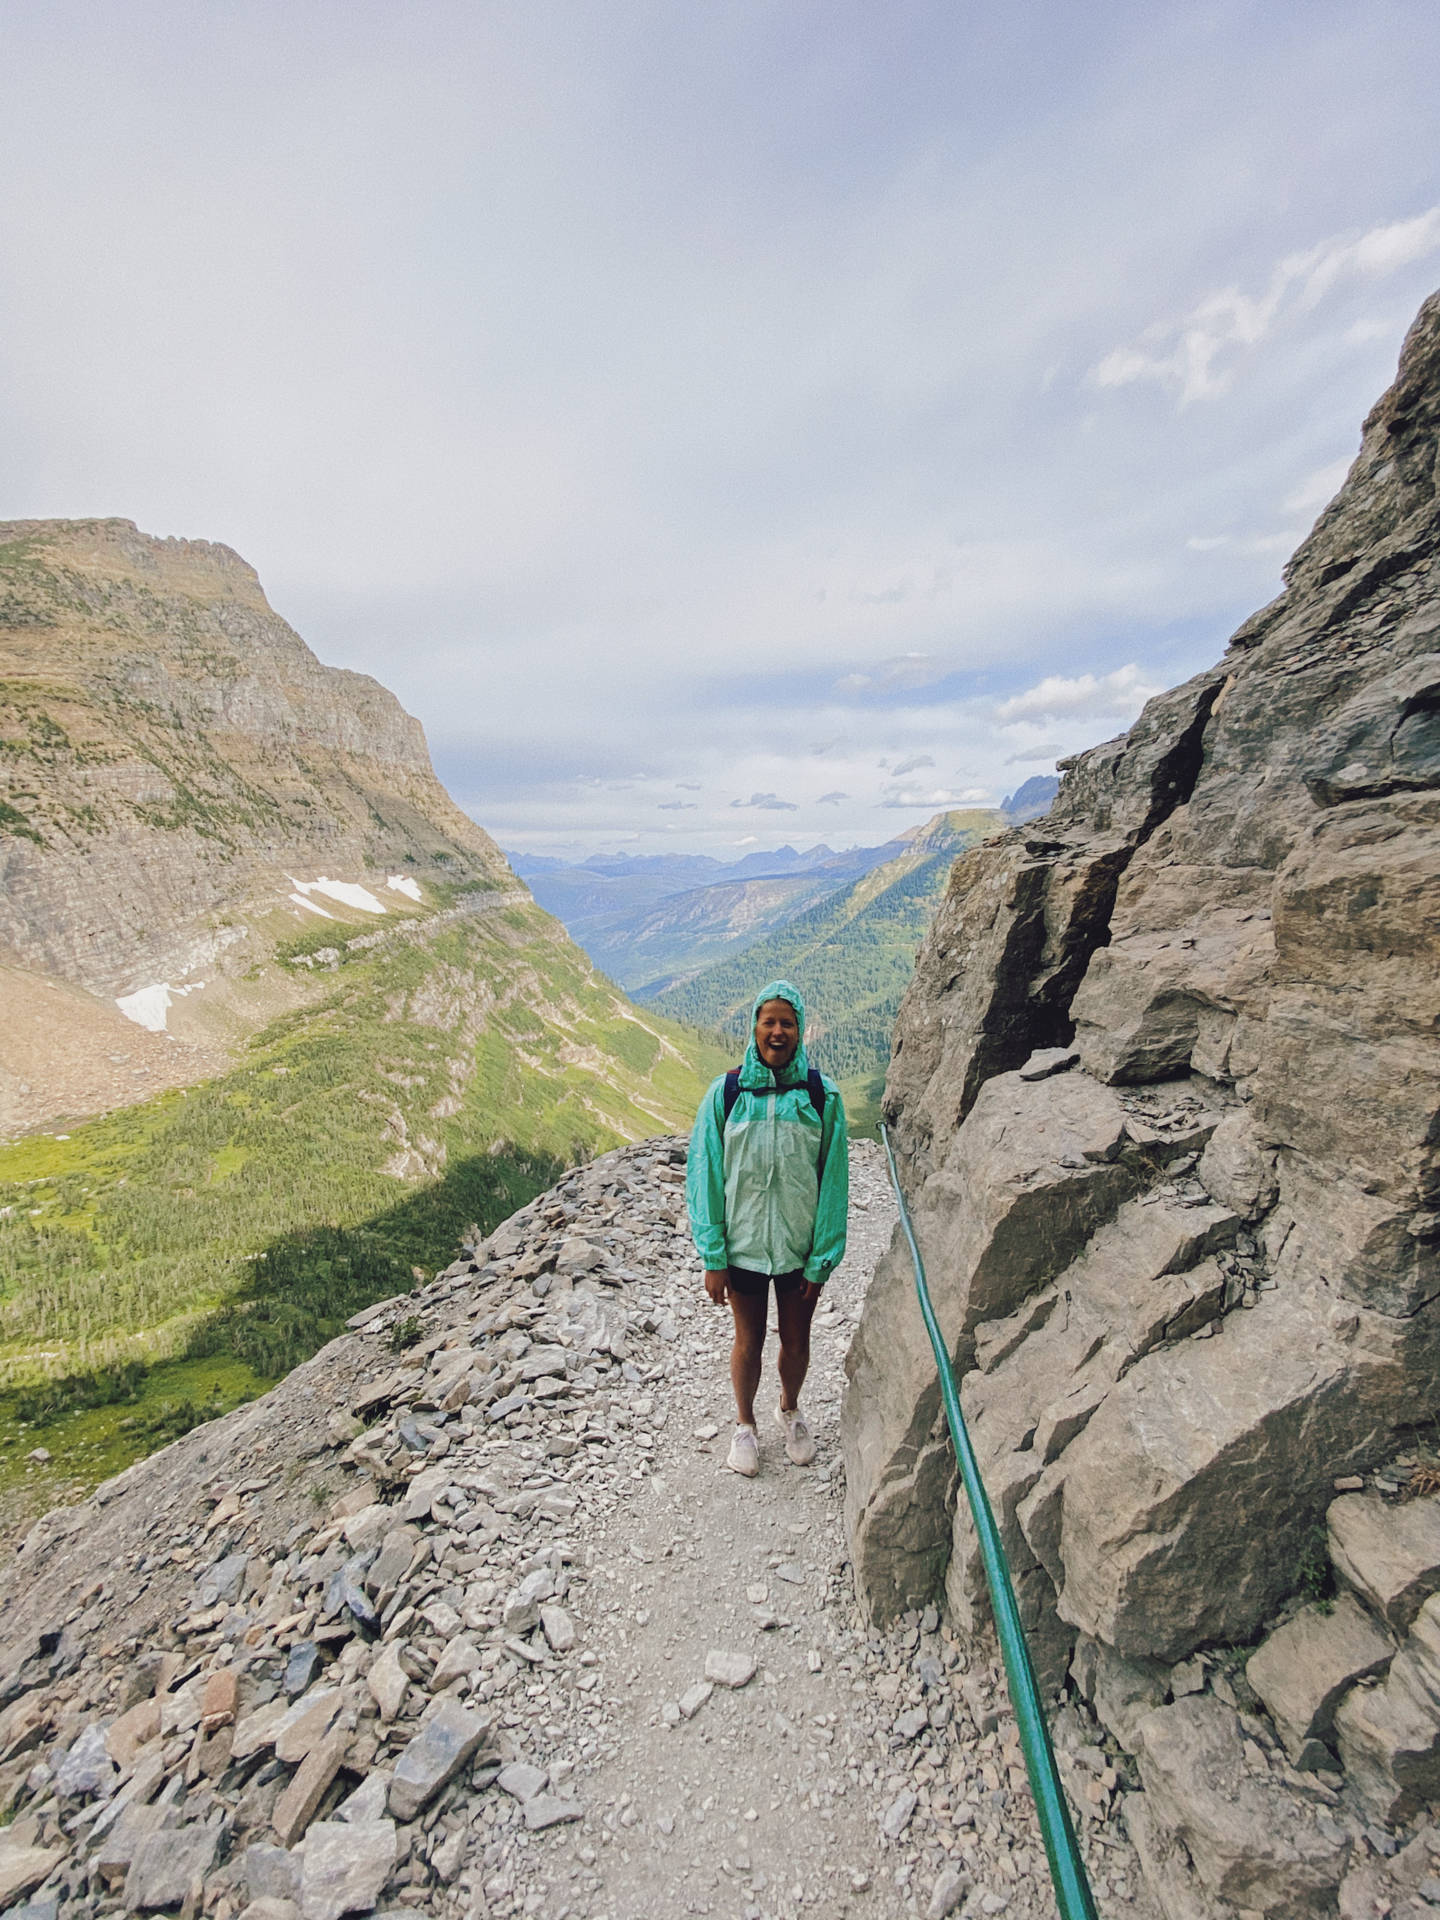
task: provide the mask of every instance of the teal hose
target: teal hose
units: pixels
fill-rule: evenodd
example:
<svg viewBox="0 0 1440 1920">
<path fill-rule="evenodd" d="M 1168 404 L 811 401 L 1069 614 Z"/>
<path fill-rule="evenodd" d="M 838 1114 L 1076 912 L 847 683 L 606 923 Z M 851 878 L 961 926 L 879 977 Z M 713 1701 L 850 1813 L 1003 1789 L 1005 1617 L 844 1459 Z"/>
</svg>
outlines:
<svg viewBox="0 0 1440 1920">
<path fill-rule="evenodd" d="M 921 1312 L 936 1360 L 942 1398 L 961 1477 L 974 1521 L 1023 1753 L 1039 1820 L 1061 1920 L 1096 1920 L 1096 1910 L 1057 1768 L 1003 1546 L 964 1421 L 950 1358 L 932 1305 L 923 1264 L 901 1188 L 888 1132 L 882 1123 L 880 1129 L 902 1226 L 912 1257 Z"/>
</svg>

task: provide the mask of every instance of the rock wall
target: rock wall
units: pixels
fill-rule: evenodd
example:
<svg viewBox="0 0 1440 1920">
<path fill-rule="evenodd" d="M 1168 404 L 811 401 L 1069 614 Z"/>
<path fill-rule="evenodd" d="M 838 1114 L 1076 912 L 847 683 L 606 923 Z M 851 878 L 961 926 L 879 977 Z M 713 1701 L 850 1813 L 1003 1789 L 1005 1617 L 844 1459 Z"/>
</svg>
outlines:
<svg viewBox="0 0 1440 1920">
<path fill-rule="evenodd" d="M 1333 1908 L 1336 1859 L 1249 1876 L 1195 1835 L 1205 1824 L 1182 1790 L 1216 1724 L 1269 1697 L 1244 1679 L 1193 1701 L 1167 1677 L 1197 1655 L 1219 1674 L 1295 1604 L 1342 1480 L 1381 1508 L 1362 1572 L 1337 1554 L 1336 1575 L 1393 1652 L 1425 1674 L 1422 1625 L 1377 1616 L 1365 1583 L 1394 1553 L 1402 1481 L 1423 1487 L 1440 1400 L 1436 1142 L 1440 1124 L 1440 473 L 1440 294 L 1423 307 L 1344 487 L 1292 559 L 1283 595 L 1240 628 L 1218 666 L 1151 703 L 1129 733 L 1070 762 L 1052 812 L 959 859 L 900 1014 L 885 1100 L 927 1269 L 1046 1685 L 1072 1674 L 1142 1761 L 1151 1859 L 1163 1880 L 1174 1834 L 1192 1823 L 1167 1894 L 1174 1910 L 1304 1912 Z M 878 1620 L 944 1594 L 954 1618 L 975 1623 L 985 1600 L 903 1248 L 881 1263 L 850 1357 L 845 1422 L 849 1522 L 863 1597 Z M 1351 1668 L 1317 1721 L 1324 1769 L 1345 1761 L 1347 1787 L 1383 1817 L 1419 1804 L 1440 1738 L 1440 1689 L 1346 1694 L 1372 1667 Z M 1288 1766 L 1304 1749 L 1274 1736 L 1270 1744 Z"/>
<path fill-rule="evenodd" d="M 420 725 L 384 687 L 364 675 L 325 667 L 268 604 L 254 570 L 228 548 L 208 542 L 150 538 L 125 520 L 0 522 L 0 962 L 59 977 L 104 995 L 118 995 L 216 963 L 234 931 L 225 920 L 284 896 L 284 878 L 400 870 L 514 884 L 494 843 L 456 808 L 434 777 Z"/>
</svg>

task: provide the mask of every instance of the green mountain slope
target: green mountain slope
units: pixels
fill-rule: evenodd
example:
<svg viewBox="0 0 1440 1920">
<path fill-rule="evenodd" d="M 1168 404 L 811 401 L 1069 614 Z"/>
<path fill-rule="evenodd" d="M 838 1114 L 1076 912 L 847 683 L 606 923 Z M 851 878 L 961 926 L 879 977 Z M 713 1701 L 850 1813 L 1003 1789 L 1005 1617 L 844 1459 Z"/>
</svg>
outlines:
<svg viewBox="0 0 1440 1920">
<path fill-rule="evenodd" d="M 804 993 L 809 1011 L 807 1042 L 815 1063 L 840 1081 L 855 1081 L 884 1071 L 896 1011 L 913 969 L 914 955 L 957 854 L 1005 824 L 996 812 L 980 811 L 939 814 L 913 838 L 908 850 L 736 954 L 730 955 L 686 982 L 648 998 L 644 1004 L 679 1021 L 720 1031 L 734 1048 L 744 1041 L 754 991 L 772 977 L 790 978 Z"/>
</svg>

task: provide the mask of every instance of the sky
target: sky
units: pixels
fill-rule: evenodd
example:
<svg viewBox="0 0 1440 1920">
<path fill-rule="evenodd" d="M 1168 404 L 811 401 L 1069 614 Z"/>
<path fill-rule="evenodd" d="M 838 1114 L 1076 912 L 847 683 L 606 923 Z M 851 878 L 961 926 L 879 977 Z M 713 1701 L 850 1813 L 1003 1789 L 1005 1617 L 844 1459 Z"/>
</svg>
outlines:
<svg viewBox="0 0 1440 1920">
<path fill-rule="evenodd" d="M 1420 301 L 1440 283 L 1440 11 L 1431 0 L 1094 0 L 705 0 L 465 0 L 459 3 L 9 0 L 0 31 L 0 518 L 126 516 L 148 532 L 226 541 L 256 566 L 272 602 L 325 661 L 374 674 L 423 720 L 437 770 L 459 803 L 510 849 L 568 855 L 881 843 L 945 807 L 986 805 L 1131 722 L 1149 696 L 1214 662 L 1237 624 L 1280 590 L 1282 565 L 1340 482 Z"/>
</svg>

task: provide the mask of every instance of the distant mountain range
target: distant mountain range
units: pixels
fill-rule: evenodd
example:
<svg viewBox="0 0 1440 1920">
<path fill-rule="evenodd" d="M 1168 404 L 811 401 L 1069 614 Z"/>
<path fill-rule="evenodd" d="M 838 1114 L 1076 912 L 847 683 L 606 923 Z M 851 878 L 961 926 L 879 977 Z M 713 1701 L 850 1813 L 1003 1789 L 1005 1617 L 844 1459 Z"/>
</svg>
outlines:
<svg viewBox="0 0 1440 1920">
<path fill-rule="evenodd" d="M 684 992 L 690 982 L 730 977 L 724 970 L 731 958 L 748 979 L 762 965 L 760 954 L 791 950 L 781 933 L 793 925 L 800 940 L 830 906 L 844 918 L 847 904 L 870 900 L 855 889 L 866 876 L 883 869 L 890 878 L 874 894 L 879 919 L 891 910 L 878 904 L 892 883 L 918 889 L 913 898 L 929 900 L 928 881 L 914 877 L 918 851 L 932 856 L 1046 811 L 1060 784 L 1053 775 L 1028 779 L 999 809 L 946 814 L 879 845 L 838 851 L 822 844 L 803 852 L 789 846 L 726 863 L 702 854 L 595 855 L 576 865 L 544 856 L 510 855 L 511 865 L 528 880 L 533 893 L 611 977 L 647 1005 L 710 1007 L 704 989 L 698 999 Z M 844 1057 L 874 1058 L 874 1044 L 845 1041 Z M 869 920 L 853 937 L 856 944 L 868 937 Z M 924 929 L 909 908 L 900 919 Z M 887 937 L 904 945 L 899 922 Z M 683 1015 L 712 1024 L 709 1012 Z M 876 1004 L 888 1004 L 888 988 Z"/>
<path fill-rule="evenodd" d="M 1002 800 L 1001 810 L 1009 820 L 1019 822 L 1042 815 L 1049 810 L 1059 790 L 1059 777 L 1055 775 L 1036 775 L 1029 778 L 1011 795 Z"/>
<path fill-rule="evenodd" d="M 883 1072 L 898 1004 L 911 976 L 916 952 L 957 855 L 1008 824 L 997 811 L 944 812 L 905 837 L 898 850 L 861 876 L 790 917 L 769 933 L 693 976 L 645 999 L 646 1004 L 678 1020 L 720 1032 L 737 1058 L 747 1035 L 750 1005 L 757 987 L 776 976 L 791 979 L 805 994 L 809 1015 L 807 1041 L 814 1063 L 841 1081 L 856 1081 Z"/>
<path fill-rule="evenodd" d="M 511 854 L 511 866 L 526 879 L 537 901 L 556 916 L 609 976 L 631 992 L 660 990 L 763 934 L 904 850 L 904 838 L 876 847 L 837 852 L 825 845 L 801 853 L 790 847 L 725 863 L 705 855 L 593 856 L 577 865 Z"/>
</svg>

